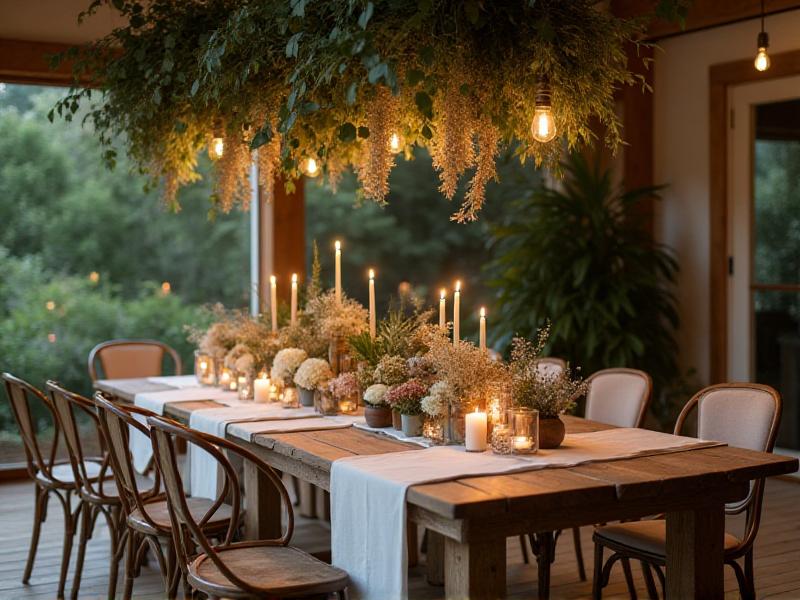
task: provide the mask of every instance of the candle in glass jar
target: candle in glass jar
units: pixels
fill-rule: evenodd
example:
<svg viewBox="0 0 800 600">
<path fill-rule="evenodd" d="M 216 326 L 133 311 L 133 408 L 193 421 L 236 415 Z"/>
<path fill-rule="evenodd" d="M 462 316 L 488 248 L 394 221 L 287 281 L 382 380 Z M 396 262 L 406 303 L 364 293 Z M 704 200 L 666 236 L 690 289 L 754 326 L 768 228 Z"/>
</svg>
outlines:
<svg viewBox="0 0 800 600">
<path fill-rule="evenodd" d="M 223 369 L 220 375 L 219 383 L 221 387 L 228 387 L 231 381 L 231 371 L 227 368 L 223 368 Z"/>
<path fill-rule="evenodd" d="M 296 325 L 297 317 L 297 310 L 298 288 L 298 278 L 297 274 L 292 274 L 291 283 L 291 324 L 292 326 Z"/>
<path fill-rule="evenodd" d="M 521 451 L 530 450 L 533 445 L 533 441 L 530 437 L 526 436 L 515 436 L 513 439 L 513 446 L 514 450 Z"/>
<path fill-rule="evenodd" d="M 460 305 L 461 283 L 459 279 L 455 285 L 454 299 L 453 328 L 453 342 L 456 343 L 460 340 Z"/>
<path fill-rule="evenodd" d="M 487 414 L 484 412 L 479 412 L 476 408 L 476 412 L 465 414 L 465 445 L 467 451 L 480 452 L 485 451 L 487 447 Z"/>
<path fill-rule="evenodd" d="M 440 292 L 439 311 L 439 326 L 442 331 L 446 330 L 446 291 L 443 287 Z"/>
<path fill-rule="evenodd" d="M 480 309 L 479 330 L 479 347 L 481 351 L 486 351 L 486 311 L 483 307 Z"/>
<path fill-rule="evenodd" d="M 276 280 L 276 276 L 273 274 L 270 278 L 270 298 L 271 320 L 271 326 L 272 332 L 277 332 L 277 301 Z"/>
<path fill-rule="evenodd" d="M 254 381 L 254 400 L 258 403 L 266 403 L 270 401 L 270 394 L 272 386 L 270 379 L 264 376 L 261 376 Z"/>
<path fill-rule="evenodd" d="M 341 244 L 339 240 L 335 240 L 335 299 L 340 305 L 342 298 L 341 266 Z"/>
<path fill-rule="evenodd" d="M 373 340 L 376 336 L 376 320 L 375 283 L 374 279 L 375 275 L 373 269 L 369 269 L 369 322 L 370 336 Z"/>
</svg>

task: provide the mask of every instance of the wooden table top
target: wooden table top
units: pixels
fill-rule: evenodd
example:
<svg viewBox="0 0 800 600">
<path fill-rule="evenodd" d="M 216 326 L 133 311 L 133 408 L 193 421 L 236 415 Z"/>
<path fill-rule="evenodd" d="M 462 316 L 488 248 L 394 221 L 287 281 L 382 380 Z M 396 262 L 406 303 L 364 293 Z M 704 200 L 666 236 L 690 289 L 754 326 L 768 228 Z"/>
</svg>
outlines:
<svg viewBox="0 0 800 600">
<path fill-rule="evenodd" d="M 608 520 L 619 519 L 619 504 L 624 503 L 643 515 L 661 511 L 662 506 L 701 501 L 705 492 L 717 494 L 720 489 L 736 489 L 740 498 L 750 480 L 795 472 L 798 468 L 798 459 L 724 446 L 590 464 L 566 468 L 554 468 L 510 474 L 464 478 L 452 481 L 413 486 L 408 493 L 408 503 L 443 519 L 501 519 L 511 513 L 532 515 L 531 531 L 536 531 L 536 515 L 547 515 L 547 529 L 559 528 L 558 514 L 565 513 L 564 526 L 573 526 L 582 506 L 586 508 L 586 524 L 599 522 L 605 506 L 609 512 Z M 332 462 L 343 457 L 423 449 L 417 446 L 354 428 L 277 434 L 257 434 L 250 443 L 274 465 L 328 490 Z M 129 380 L 97 381 L 95 386 L 130 402 L 136 393 L 170 388 L 139 379 Z M 217 406 L 211 399 L 167 404 L 165 413 L 186 423 L 192 410 Z M 564 416 L 568 433 L 589 432 L 612 427 L 575 417 Z"/>
</svg>

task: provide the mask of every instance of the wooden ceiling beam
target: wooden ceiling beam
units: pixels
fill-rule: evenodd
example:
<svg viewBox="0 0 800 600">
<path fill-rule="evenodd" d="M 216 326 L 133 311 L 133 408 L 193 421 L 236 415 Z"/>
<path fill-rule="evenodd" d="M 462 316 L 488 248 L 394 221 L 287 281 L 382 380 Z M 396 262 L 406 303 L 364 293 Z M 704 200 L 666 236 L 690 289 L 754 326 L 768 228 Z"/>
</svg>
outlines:
<svg viewBox="0 0 800 600">
<path fill-rule="evenodd" d="M 72 82 L 72 67 L 70 63 L 64 62 L 55 69 L 50 68 L 50 57 L 70 49 L 70 45 L 66 44 L 4 39 L 0 39 L 0 82 L 13 83 L 69 86 Z"/>
</svg>

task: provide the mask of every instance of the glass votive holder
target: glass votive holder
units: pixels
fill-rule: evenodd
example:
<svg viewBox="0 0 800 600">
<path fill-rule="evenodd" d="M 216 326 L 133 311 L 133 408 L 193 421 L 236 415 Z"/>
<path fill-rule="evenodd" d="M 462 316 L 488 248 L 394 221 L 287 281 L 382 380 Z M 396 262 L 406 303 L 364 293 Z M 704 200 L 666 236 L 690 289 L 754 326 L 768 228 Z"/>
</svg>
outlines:
<svg viewBox="0 0 800 600">
<path fill-rule="evenodd" d="M 339 408 L 338 403 L 334 396 L 327 391 L 315 390 L 314 393 L 314 407 L 316 412 L 323 415 L 337 415 Z"/>
<path fill-rule="evenodd" d="M 538 410 L 527 408 L 513 408 L 508 411 L 508 425 L 511 431 L 512 441 L 512 454 L 530 454 L 538 452 L 539 438 L 539 415 Z"/>
<path fill-rule="evenodd" d="M 502 423 L 498 423 L 493 426 L 491 437 L 491 446 L 494 453 L 502 455 L 508 455 L 512 454 L 512 432 L 510 427 L 506 424 Z"/>
<path fill-rule="evenodd" d="M 347 396 L 339 399 L 338 404 L 338 412 L 346 414 L 353 414 L 357 412 L 358 408 L 359 394 L 354 394 L 356 395 Z"/>
<path fill-rule="evenodd" d="M 297 388 L 293 386 L 283 388 L 279 393 L 278 398 L 282 407 L 287 409 L 299 407 L 299 396 Z"/>
<path fill-rule="evenodd" d="M 236 389 L 237 383 L 235 379 L 232 371 L 226 367 L 223 367 L 220 371 L 219 376 L 217 380 L 217 386 L 224 390 Z M 230 388 L 232 384 L 234 387 Z"/>
<path fill-rule="evenodd" d="M 194 353 L 194 372 L 199 384 L 205 386 L 212 386 L 216 384 L 215 367 L 215 360 L 209 355 L 196 350 Z"/>
<path fill-rule="evenodd" d="M 248 401 L 253 400 L 253 379 L 250 375 L 244 374 L 239 374 L 237 378 L 237 389 L 238 399 L 241 401 Z"/>
<path fill-rule="evenodd" d="M 441 419 L 430 418 L 426 418 L 423 424 L 423 437 L 424 437 L 434 444 L 438 445 L 444 443 L 444 431 L 442 421 Z"/>
</svg>

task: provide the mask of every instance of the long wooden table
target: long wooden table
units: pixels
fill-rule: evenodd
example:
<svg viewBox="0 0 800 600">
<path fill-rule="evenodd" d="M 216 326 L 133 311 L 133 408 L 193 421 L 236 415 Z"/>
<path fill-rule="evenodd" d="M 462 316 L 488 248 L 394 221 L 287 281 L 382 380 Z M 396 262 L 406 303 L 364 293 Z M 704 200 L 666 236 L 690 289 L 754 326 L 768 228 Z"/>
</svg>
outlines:
<svg viewBox="0 0 800 600">
<path fill-rule="evenodd" d="M 672 598 L 699 598 L 711 600 L 723 599 L 724 504 L 745 498 L 751 480 L 794 472 L 798 467 L 798 459 L 728 447 L 714 447 L 669 454 L 504 475 L 475 477 L 410 487 L 407 498 L 409 519 L 429 529 L 429 564 L 436 565 L 430 554 L 442 553 L 447 598 L 497 598 L 506 595 L 506 537 L 532 532 L 545 532 L 666 512 L 667 532 L 667 595 Z M 251 442 L 241 441 L 273 467 L 329 491 L 331 463 L 339 458 L 420 449 L 391 439 L 353 428 L 255 436 Z M 245 488 L 248 536 L 272 535 L 280 530 L 279 498 L 275 490 L 253 469 L 245 469 Z M 137 390 L 136 379 L 100 383 L 97 387 L 130 401 Z M 215 405 L 209 401 L 167 404 L 166 414 L 187 421 L 190 411 Z M 610 427 L 573 417 L 565 417 L 568 433 L 603 430 Z"/>
</svg>

